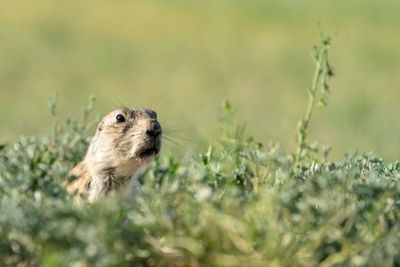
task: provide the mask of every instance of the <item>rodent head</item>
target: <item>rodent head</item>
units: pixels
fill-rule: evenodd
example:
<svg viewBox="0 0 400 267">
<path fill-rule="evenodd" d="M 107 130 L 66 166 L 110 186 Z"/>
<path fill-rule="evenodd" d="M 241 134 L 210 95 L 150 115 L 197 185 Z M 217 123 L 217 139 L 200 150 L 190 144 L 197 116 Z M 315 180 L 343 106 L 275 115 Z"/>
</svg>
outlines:
<svg viewBox="0 0 400 267">
<path fill-rule="evenodd" d="M 97 128 L 96 133 L 89 147 L 87 156 L 92 163 L 94 171 L 101 171 L 107 169 L 113 169 L 117 176 L 127 176 L 132 174 L 139 168 L 147 164 L 160 152 L 161 146 L 162 129 L 160 124 L 157 120 L 157 115 L 154 111 L 145 109 L 139 109 L 121 108 L 110 113 L 103 117 Z"/>
</svg>

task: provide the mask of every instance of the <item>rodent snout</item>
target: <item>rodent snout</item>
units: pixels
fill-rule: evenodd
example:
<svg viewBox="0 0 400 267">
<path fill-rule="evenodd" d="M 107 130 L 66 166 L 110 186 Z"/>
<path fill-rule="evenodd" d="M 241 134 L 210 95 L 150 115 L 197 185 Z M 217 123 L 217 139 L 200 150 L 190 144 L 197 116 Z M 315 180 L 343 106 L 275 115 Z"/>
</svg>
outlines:
<svg viewBox="0 0 400 267">
<path fill-rule="evenodd" d="M 147 135 L 151 137 L 155 137 L 159 136 L 162 132 L 162 130 L 161 126 L 158 121 L 155 120 L 151 122 L 149 127 L 146 132 Z"/>
</svg>

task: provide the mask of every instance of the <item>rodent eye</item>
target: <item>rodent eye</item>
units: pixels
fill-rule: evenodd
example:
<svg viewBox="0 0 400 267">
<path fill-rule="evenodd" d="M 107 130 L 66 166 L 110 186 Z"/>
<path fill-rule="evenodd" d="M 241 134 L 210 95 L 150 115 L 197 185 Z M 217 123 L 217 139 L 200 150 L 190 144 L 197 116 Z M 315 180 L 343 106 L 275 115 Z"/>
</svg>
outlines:
<svg viewBox="0 0 400 267">
<path fill-rule="evenodd" d="M 122 114 L 118 114 L 116 117 L 117 124 L 118 123 L 125 122 L 125 118 Z"/>
</svg>

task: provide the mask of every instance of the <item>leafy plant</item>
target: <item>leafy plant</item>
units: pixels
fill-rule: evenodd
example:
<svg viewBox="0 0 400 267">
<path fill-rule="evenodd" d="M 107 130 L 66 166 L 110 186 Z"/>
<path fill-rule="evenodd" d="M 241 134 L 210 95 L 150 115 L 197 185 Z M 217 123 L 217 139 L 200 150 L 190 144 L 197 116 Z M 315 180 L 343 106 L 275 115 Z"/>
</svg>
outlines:
<svg viewBox="0 0 400 267">
<path fill-rule="evenodd" d="M 333 76 L 333 72 L 328 59 L 328 49 L 330 48 L 331 40 L 329 36 L 324 35 L 319 26 L 321 41 L 320 45 L 313 47 L 312 56 L 315 66 L 314 74 L 311 86 L 307 91 L 309 99 L 307 109 L 304 117 L 299 122 L 297 128 L 297 149 L 295 159 L 295 168 L 298 173 L 302 167 L 302 161 L 309 151 L 316 151 L 316 148 L 307 143 L 306 139 L 308 135 L 310 121 L 314 108 L 316 100 L 318 99 L 318 106 L 326 106 L 327 104 L 326 98 L 329 91 L 329 87 L 327 81 L 329 77 Z"/>
</svg>

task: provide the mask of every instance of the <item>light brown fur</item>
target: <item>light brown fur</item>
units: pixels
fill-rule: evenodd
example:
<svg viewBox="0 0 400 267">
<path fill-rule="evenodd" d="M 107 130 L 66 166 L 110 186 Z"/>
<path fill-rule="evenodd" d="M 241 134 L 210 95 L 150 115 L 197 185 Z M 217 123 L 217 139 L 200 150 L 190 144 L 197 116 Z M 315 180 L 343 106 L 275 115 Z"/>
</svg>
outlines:
<svg viewBox="0 0 400 267">
<path fill-rule="evenodd" d="M 109 192 L 118 188 L 130 181 L 140 168 L 148 164 L 160 151 L 162 130 L 160 125 L 157 120 L 157 116 L 155 112 L 150 110 L 122 108 L 105 115 L 99 124 L 96 133 L 91 142 L 83 161 L 78 164 L 71 170 L 70 175 L 78 177 L 68 187 L 68 192 L 77 192 L 81 194 L 87 194 L 90 202 L 94 201 L 101 196 L 106 196 Z M 122 115 L 124 121 L 120 121 Z"/>
</svg>

